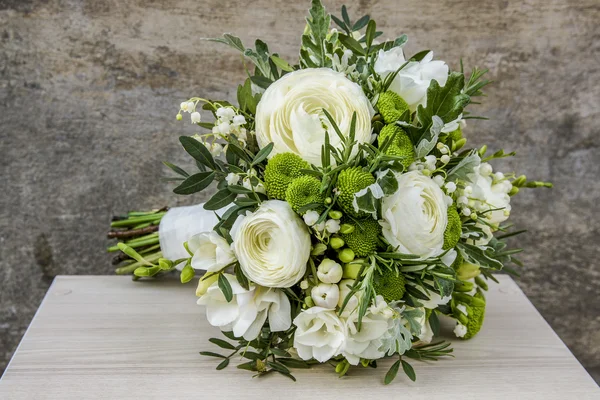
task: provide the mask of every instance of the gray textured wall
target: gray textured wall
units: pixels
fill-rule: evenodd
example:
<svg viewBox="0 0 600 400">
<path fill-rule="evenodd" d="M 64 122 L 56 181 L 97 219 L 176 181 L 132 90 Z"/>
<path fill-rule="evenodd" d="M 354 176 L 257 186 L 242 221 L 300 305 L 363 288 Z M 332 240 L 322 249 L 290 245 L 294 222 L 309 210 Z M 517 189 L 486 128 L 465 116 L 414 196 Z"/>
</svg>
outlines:
<svg viewBox="0 0 600 400">
<path fill-rule="evenodd" d="M 165 173 L 159 161 L 168 160 L 184 165 L 189 162 L 178 145 L 177 135 L 194 133 L 189 123 L 176 123 L 174 119 L 180 101 L 190 95 L 234 99 L 236 85 L 245 75 L 238 54 L 199 38 L 219 36 L 223 31 L 235 32 L 247 42 L 259 36 L 289 60 L 295 56 L 308 2 L 223 0 L 215 1 L 0 0 L 0 373 L 16 347 L 55 274 L 109 274 L 113 271 L 104 250 L 107 242 L 104 236 L 110 215 L 130 209 L 185 204 L 202 198 L 177 198 L 158 177 Z M 389 37 L 409 33 L 409 52 L 429 47 L 456 68 L 461 56 L 467 64 L 489 68 L 495 82 L 479 112 L 493 120 L 471 123 L 466 133 L 475 144 L 518 151 L 518 156 L 504 163 L 507 169 L 555 182 L 556 189 L 525 192 L 514 199 L 513 221 L 530 232 L 521 240 L 527 251 L 520 286 L 591 374 L 600 377 L 600 278 L 598 237 L 600 233 L 600 149 L 598 145 L 600 88 L 600 3 L 596 0 L 526 0 L 398 1 L 348 2 L 352 16 L 370 12 Z M 341 2 L 325 1 L 330 10 L 338 10 Z"/>
</svg>

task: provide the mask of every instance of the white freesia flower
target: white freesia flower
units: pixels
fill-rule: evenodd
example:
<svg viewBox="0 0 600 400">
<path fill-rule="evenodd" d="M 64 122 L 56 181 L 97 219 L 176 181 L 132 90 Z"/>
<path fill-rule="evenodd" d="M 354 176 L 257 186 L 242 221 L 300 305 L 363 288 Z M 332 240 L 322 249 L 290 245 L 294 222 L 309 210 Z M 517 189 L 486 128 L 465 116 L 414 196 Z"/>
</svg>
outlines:
<svg viewBox="0 0 600 400">
<path fill-rule="evenodd" d="M 316 306 L 325 308 L 334 310 L 339 300 L 339 290 L 338 286 L 334 284 L 325 283 L 321 283 L 311 289 L 311 297 L 313 301 Z"/>
<path fill-rule="evenodd" d="M 273 141 L 274 147 L 269 157 L 285 152 L 297 154 L 312 164 L 321 165 L 321 147 L 324 142 L 325 132 L 329 132 L 331 144 L 335 147 L 340 147 L 340 138 L 335 134 L 322 110 L 326 109 L 337 123 L 343 135 L 348 135 L 353 113 L 356 112 L 356 125 L 355 136 L 358 143 L 369 142 L 371 135 L 371 125 L 372 107 L 359 85 L 346 78 L 343 74 L 326 68 L 300 70 L 287 74 L 269 86 L 263 95 L 257 107 L 256 116 L 256 138 L 261 149 Z"/>
<path fill-rule="evenodd" d="M 357 365 L 361 358 L 370 359 L 379 359 L 386 354 L 381 350 L 382 346 L 382 340 L 387 331 L 391 328 L 393 312 L 387 305 L 381 296 L 376 296 L 375 305 L 371 306 L 362 319 L 362 325 L 360 330 L 358 330 L 358 312 L 355 312 L 346 319 L 347 334 L 346 343 L 342 352 L 350 364 Z"/>
<path fill-rule="evenodd" d="M 294 347 L 297 350 L 299 357 L 305 360 L 309 360 L 313 358 L 320 362 L 325 362 L 335 356 L 339 355 L 345 344 L 346 334 L 346 329 L 345 325 L 334 310 L 327 309 L 320 307 L 313 307 L 304 310 L 294 319 L 293 323 L 297 328 L 294 335 Z"/>
<path fill-rule="evenodd" d="M 474 199 L 478 202 L 476 206 L 479 211 L 495 209 L 485 214 L 490 216 L 488 220 L 492 224 L 497 225 L 508 219 L 511 210 L 510 201 L 510 197 L 508 193 L 512 189 L 512 185 L 507 181 L 494 182 L 492 175 L 485 176 L 486 171 L 482 175 L 480 170 L 481 166 L 475 168 L 473 173 L 468 176 L 472 184 L 472 192 L 470 197 Z"/>
<path fill-rule="evenodd" d="M 214 231 L 210 231 L 197 234 L 191 237 L 188 241 L 188 248 L 193 254 L 191 264 L 194 269 L 206 270 L 208 272 L 217 272 L 235 261 L 235 257 L 227 241 Z"/>
<path fill-rule="evenodd" d="M 411 111 L 415 111 L 418 104 L 425 105 L 427 97 L 427 89 L 434 78 L 442 87 L 446 84 L 449 70 L 447 65 L 442 61 L 433 61 L 433 53 L 429 52 L 421 61 L 417 62 L 416 61 L 410 62 L 399 72 L 390 86 L 390 90 L 400 95 L 409 105 Z M 374 69 L 383 79 L 400 68 L 406 61 L 401 47 L 397 47 L 386 51 L 380 50 Z"/>
<path fill-rule="evenodd" d="M 317 269 L 317 276 L 320 281 L 326 283 L 338 283 L 341 279 L 343 275 L 343 269 L 341 265 L 333 260 L 326 258 L 320 263 Z"/>
<path fill-rule="evenodd" d="M 210 324 L 219 328 L 224 331 L 232 331 L 236 337 L 242 337 L 247 340 L 255 340 L 268 317 L 270 330 L 275 332 L 288 330 L 291 325 L 291 306 L 288 298 L 281 290 L 261 287 L 251 285 L 250 290 L 246 290 L 241 286 L 233 275 L 223 274 L 231 285 L 234 297 L 228 303 L 219 287 L 216 278 L 203 295 L 198 299 L 197 304 L 206 306 L 206 316 Z"/>
<path fill-rule="evenodd" d="M 398 252 L 417 255 L 425 258 L 437 256 L 443 252 L 444 234 L 447 223 L 447 207 L 444 193 L 436 183 L 430 178 L 417 171 L 413 171 L 402 174 L 397 174 L 398 189 L 394 194 L 384 197 L 382 203 L 382 232 L 384 237 L 392 246 L 398 247 Z"/>
<path fill-rule="evenodd" d="M 232 248 L 240 264 L 241 269 L 250 280 L 262 286 L 283 288 L 292 286 L 303 278 L 311 249 L 311 239 L 307 227 L 297 214 L 293 211 L 287 202 L 276 200 L 270 200 L 262 203 L 256 211 L 239 217 L 235 222 L 230 232 L 233 240 Z"/>
</svg>

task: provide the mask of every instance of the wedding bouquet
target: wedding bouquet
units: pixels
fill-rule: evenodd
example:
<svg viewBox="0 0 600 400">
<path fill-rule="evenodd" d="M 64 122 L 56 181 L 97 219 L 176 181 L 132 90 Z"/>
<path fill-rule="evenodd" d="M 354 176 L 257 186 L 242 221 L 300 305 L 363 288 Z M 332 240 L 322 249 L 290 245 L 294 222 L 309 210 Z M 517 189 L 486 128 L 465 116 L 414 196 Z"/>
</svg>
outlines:
<svg viewBox="0 0 600 400">
<path fill-rule="evenodd" d="M 510 199 L 523 187 L 552 186 L 510 173 L 494 172 L 489 161 L 514 155 L 501 150 L 489 155 L 485 148 L 468 148 L 463 133 L 467 119 L 479 118 L 466 110 L 489 82 L 483 78 L 485 70 L 454 71 L 427 50 L 405 58 L 406 35 L 380 42 L 375 22 L 366 15 L 353 23 L 343 6 L 340 18 L 327 14 L 319 0 L 313 0 L 296 65 L 284 60 L 259 39 L 251 49 L 230 33 L 212 41 L 227 44 L 255 66 L 237 90 L 237 103 L 193 97 L 181 103 L 178 121 L 187 113 L 192 123 L 208 131 L 178 138 L 195 163 L 195 173 L 165 162 L 179 177 L 175 193 L 185 195 L 203 191 L 215 182 L 218 190 L 204 205 L 130 214 L 113 222 L 110 236 L 124 239 L 109 250 L 122 251 L 115 261 L 125 263 L 117 272 L 148 278 L 179 268 L 182 282 L 190 282 L 198 270 L 203 272 L 195 292 L 210 324 L 219 327 L 228 340 L 214 338 L 209 341 L 230 353 L 201 352 L 221 360 L 216 369 L 224 369 L 236 353 L 246 361 L 237 366 L 263 375 L 274 371 L 294 379 L 290 370 L 324 362 L 332 365 L 341 377 L 353 366 L 376 367 L 379 359 L 396 358 L 383 381 L 388 384 L 401 368 L 414 381 L 416 373 L 406 359 L 432 360 L 451 355 L 450 342 L 431 342 L 440 329 L 439 317 L 455 320 L 454 335 L 466 340 L 480 332 L 485 316 L 487 280 L 495 281 L 493 273 L 521 263 L 514 255 L 522 249 L 508 249 L 505 239 L 522 232 L 509 230 Z M 201 109 L 213 115 L 213 122 L 202 122 Z M 331 19 L 339 27 L 330 28 Z"/>
</svg>

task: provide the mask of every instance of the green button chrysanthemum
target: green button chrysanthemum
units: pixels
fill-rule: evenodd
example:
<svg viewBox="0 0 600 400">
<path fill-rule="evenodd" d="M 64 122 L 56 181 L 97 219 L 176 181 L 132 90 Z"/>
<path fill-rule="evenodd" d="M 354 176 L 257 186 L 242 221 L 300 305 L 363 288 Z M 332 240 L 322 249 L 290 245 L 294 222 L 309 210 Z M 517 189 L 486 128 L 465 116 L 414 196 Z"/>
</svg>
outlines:
<svg viewBox="0 0 600 400">
<path fill-rule="evenodd" d="M 286 191 L 285 199 L 290 205 L 294 211 L 298 212 L 300 208 L 313 203 L 323 204 L 324 200 L 324 196 L 321 192 L 321 182 L 316 178 L 312 176 L 302 176 L 293 180 L 289 185 Z M 322 207 L 316 210 L 318 211 L 322 211 Z"/>
<path fill-rule="evenodd" d="M 485 315 L 485 298 L 481 292 L 477 292 L 473 297 L 478 299 L 483 300 L 484 304 L 481 306 L 466 306 L 469 316 L 468 314 L 467 332 L 462 339 L 469 339 L 476 335 L 480 330 L 483 324 Z"/>
<path fill-rule="evenodd" d="M 459 240 L 461 235 L 462 225 L 459 215 L 455 206 L 448 207 L 448 221 L 446 229 L 444 233 L 444 239 L 443 250 L 447 250 L 455 247 Z"/>
<path fill-rule="evenodd" d="M 385 268 L 382 275 L 375 277 L 374 284 L 375 293 L 382 296 L 387 303 L 398 300 L 401 300 L 405 292 L 405 286 L 406 282 L 402 273 Z"/>
<path fill-rule="evenodd" d="M 369 172 L 364 171 L 359 167 L 353 167 L 341 171 L 338 177 L 337 188 L 339 194 L 338 199 L 338 203 L 344 212 L 355 217 L 365 217 L 368 215 L 364 212 L 356 212 L 353 206 L 354 194 L 376 182 L 375 179 Z"/>
<path fill-rule="evenodd" d="M 376 250 L 378 242 L 378 238 L 381 232 L 381 227 L 378 222 L 371 218 L 367 218 L 356 222 L 345 219 L 343 223 L 354 226 L 354 230 L 347 234 L 341 234 L 341 237 L 349 248 L 354 251 L 355 255 L 358 257 L 365 257 Z"/>
<path fill-rule="evenodd" d="M 414 162 L 416 154 L 415 153 L 414 147 L 409 137 L 403 129 L 396 125 L 390 124 L 383 127 L 379 134 L 378 142 L 380 146 L 386 141 L 388 137 L 392 137 L 392 142 L 385 151 L 385 154 L 403 157 L 401 163 L 404 167 L 406 169 Z"/>
<path fill-rule="evenodd" d="M 388 124 L 394 123 L 399 120 L 404 113 L 409 107 L 405 100 L 400 96 L 396 93 L 391 91 L 387 91 L 387 92 L 380 94 L 377 104 L 378 109 L 384 120 Z"/>
<path fill-rule="evenodd" d="M 287 188 L 294 179 L 302 176 L 301 170 L 310 168 L 310 164 L 297 155 L 292 153 L 282 153 L 276 155 L 269 160 L 264 173 L 265 187 L 269 196 L 276 199 L 285 200 Z"/>
</svg>

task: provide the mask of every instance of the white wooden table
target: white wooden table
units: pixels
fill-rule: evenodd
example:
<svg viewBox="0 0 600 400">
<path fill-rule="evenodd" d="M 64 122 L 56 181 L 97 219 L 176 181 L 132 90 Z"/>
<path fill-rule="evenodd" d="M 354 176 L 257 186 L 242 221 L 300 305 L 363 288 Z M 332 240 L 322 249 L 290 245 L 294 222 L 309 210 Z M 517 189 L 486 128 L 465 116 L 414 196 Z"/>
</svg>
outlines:
<svg viewBox="0 0 600 400">
<path fill-rule="evenodd" d="M 218 360 L 198 355 L 201 350 L 219 351 L 217 347 L 207 342 L 208 337 L 220 337 L 218 331 L 207 323 L 202 307 L 195 305 L 194 284 L 182 285 L 176 282 L 132 282 L 129 277 L 91 276 L 59 276 L 54 281 L 20 345 L 0 382 L 0 399 L 228 399 L 335 399 L 487 399 L 600 399 L 599 388 L 510 278 L 500 276 L 501 285 L 490 284 L 486 321 L 480 334 L 471 341 L 455 341 L 455 358 L 431 363 L 412 361 L 418 376 L 415 384 L 400 372 L 392 385 L 384 386 L 382 382 L 390 362 L 382 362 L 379 369 L 352 369 L 351 376 L 340 379 L 329 367 L 321 366 L 307 370 L 295 370 L 296 383 L 277 374 L 257 379 L 251 378 L 252 373 L 231 366 L 222 371 L 215 371 Z"/>
</svg>

